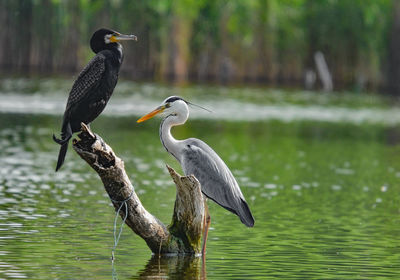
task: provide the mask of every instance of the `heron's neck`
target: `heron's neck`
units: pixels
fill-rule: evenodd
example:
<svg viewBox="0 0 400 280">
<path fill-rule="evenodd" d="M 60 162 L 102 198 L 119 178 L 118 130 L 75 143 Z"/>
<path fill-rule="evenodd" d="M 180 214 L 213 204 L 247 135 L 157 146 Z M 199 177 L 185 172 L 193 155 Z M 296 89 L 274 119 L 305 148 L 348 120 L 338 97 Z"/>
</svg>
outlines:
<svg viewBox="0 0 400 280">
<path fill-rule="evenodd" d="M 161 141 L 166 150 L 172 155 L 179 161 L 180 161 L 179 155 L 180 155 L 181 146 L 182 142 L 181 140 L 177 140 L 173 137 L 171 133 L 171 129 L 173 126 L 183 124 L 186 120 L 173 115 L 170 115 L 163 119 L 161 123 L 159 132 Z"/>
</svg>

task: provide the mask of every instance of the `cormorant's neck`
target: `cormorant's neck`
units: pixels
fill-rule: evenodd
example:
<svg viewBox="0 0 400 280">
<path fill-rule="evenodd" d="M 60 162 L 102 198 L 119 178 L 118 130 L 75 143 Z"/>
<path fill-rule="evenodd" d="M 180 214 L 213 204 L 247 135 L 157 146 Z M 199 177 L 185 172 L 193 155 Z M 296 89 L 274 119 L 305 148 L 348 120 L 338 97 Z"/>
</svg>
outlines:
<svg viewBox="0 0 400 280">
<path fill-rule="evenodd" d="M 121 44 L 117 43 L 109 43 L 111 44 L 103 45 L 102 48 L 98 48 L 100 49 L 94 48 L 92 46 L 92 49 L 96 54 L 102 51 L 107 51 L 105 50 L 111 51 L 112 55 L 111 57 L 110 57 L 113 64 L 119 68 L 123 61 L 124 56 L 123 55 L 123 49 Z"/>
<path fill-rule="evenodd" d="M 181 140 L 177 140 L 172 136 L 171 131 L 172 126 L 173 126 L 177 125 L 175 118 L 177 117 L 173 115 L 169 115 L 163 119 L 160 125 L 159 133 L 161 142 L 169 154 L 173 155 L 180 163 L 179 155 L 180 145 L 182 141 Z"/>
<path fill-rule="evenodd" d="M 114 45 L 109 49 L 115 54 L 116 61 L 118 62 L 118 65 L 121 65 L 123 61 L 124 56 L 123 55 L 123 49 L 121 44 L 117 43 L 116 44 L 112 44 Z"/>
</svg>

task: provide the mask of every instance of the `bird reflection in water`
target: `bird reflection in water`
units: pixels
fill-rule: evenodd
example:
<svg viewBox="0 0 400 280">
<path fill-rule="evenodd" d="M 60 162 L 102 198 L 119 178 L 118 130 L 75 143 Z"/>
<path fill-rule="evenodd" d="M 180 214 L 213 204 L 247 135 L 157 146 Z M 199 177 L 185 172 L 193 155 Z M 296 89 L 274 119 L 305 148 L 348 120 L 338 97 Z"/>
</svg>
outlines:
<svg viewBox="0 0 400 280">
<path fill-rule="evenodd" d="M 188 279 L 207 280 L 206 261 L 204 257 L 188 256 L 165 256 L 153 255 L 149 260 L 145 267 L 136 275 L 131 277 L 130 279 Z M 112 280 L 118 280 L 118 277 L 114 261 L 112 264 Z"/>
<path fill-rule="evenodd" d="M 148 262 L 146 266 L 143 270 L 138 273 L 138 279 L 198 279 L 200 280 L 207 279 L 206 274 L 206 265 L 205 258 L 190 256 L 158 256 L 154 255 Z"/>
</svg>

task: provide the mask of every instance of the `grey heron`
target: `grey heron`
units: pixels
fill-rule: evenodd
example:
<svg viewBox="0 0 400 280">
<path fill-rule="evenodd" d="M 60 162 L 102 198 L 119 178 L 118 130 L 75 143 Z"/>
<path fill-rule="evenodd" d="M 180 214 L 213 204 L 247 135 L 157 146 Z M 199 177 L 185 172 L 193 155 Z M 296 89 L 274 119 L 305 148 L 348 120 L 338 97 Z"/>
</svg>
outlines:
<svg viewBox="0 0 400 280">
<path fill-rule="evenodd" d="M 200 181 L 202 192 L 205 196 L 236 215 L 240 218 L 241 222 L 248 227 L 254 227 L 254 218 L 236 180 L 227 166 L 214 150 L 201 140 L 194 138 L 179 140 L 175 139 L 171 133 L 172 126 L 182 125 L 186 122 L 189 116 L 189 111 L 188 104 L 192 104 L 177 96 L 171 96 L 164 100 L 163 103 L 154 110 L 137 120 L 138 123 L 145 121 L 161 113 L 165 115 L 160 125 L 159 133 L 162 144 L 165 148 L 181 165 L 185 176 L 193 175 Z M 205 216 L 202 253 L 204 257 L 209 226 L 211 221 L 209 216 L 207 204 L 205 202 Z"/>
</svg>

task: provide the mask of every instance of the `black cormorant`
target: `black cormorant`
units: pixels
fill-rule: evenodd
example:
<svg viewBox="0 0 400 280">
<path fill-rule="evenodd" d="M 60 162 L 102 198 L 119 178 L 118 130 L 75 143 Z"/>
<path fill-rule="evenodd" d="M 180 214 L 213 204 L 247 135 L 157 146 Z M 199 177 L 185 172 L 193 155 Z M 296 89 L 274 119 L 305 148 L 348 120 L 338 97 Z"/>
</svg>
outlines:
<svg viewBox="0 0 400 280">
<path fill-rule="evenodd" d="M 119 71 L 123 58 L 122 46 L 117 42 L 125 40 L 137 40 L 136 36 L 132 35 L 124 35 L 112 30 L 106 29 L 98 29 L 92 36 L 90 43 L 91 50 L 96 54 L 82 71 L 74 83 L 68 97 L 61 130 L 61 139 L 57 139 L 53 134 L 54 141 L 61 145 L 57 162 L 56 171 L 58 171 L 64 161 L 68 146 L 68 143 L 73 133 L 80 131 L 81 123 L 89 124 L 102 112 L 110 98 L 117 83 Z"/>
</svg>

